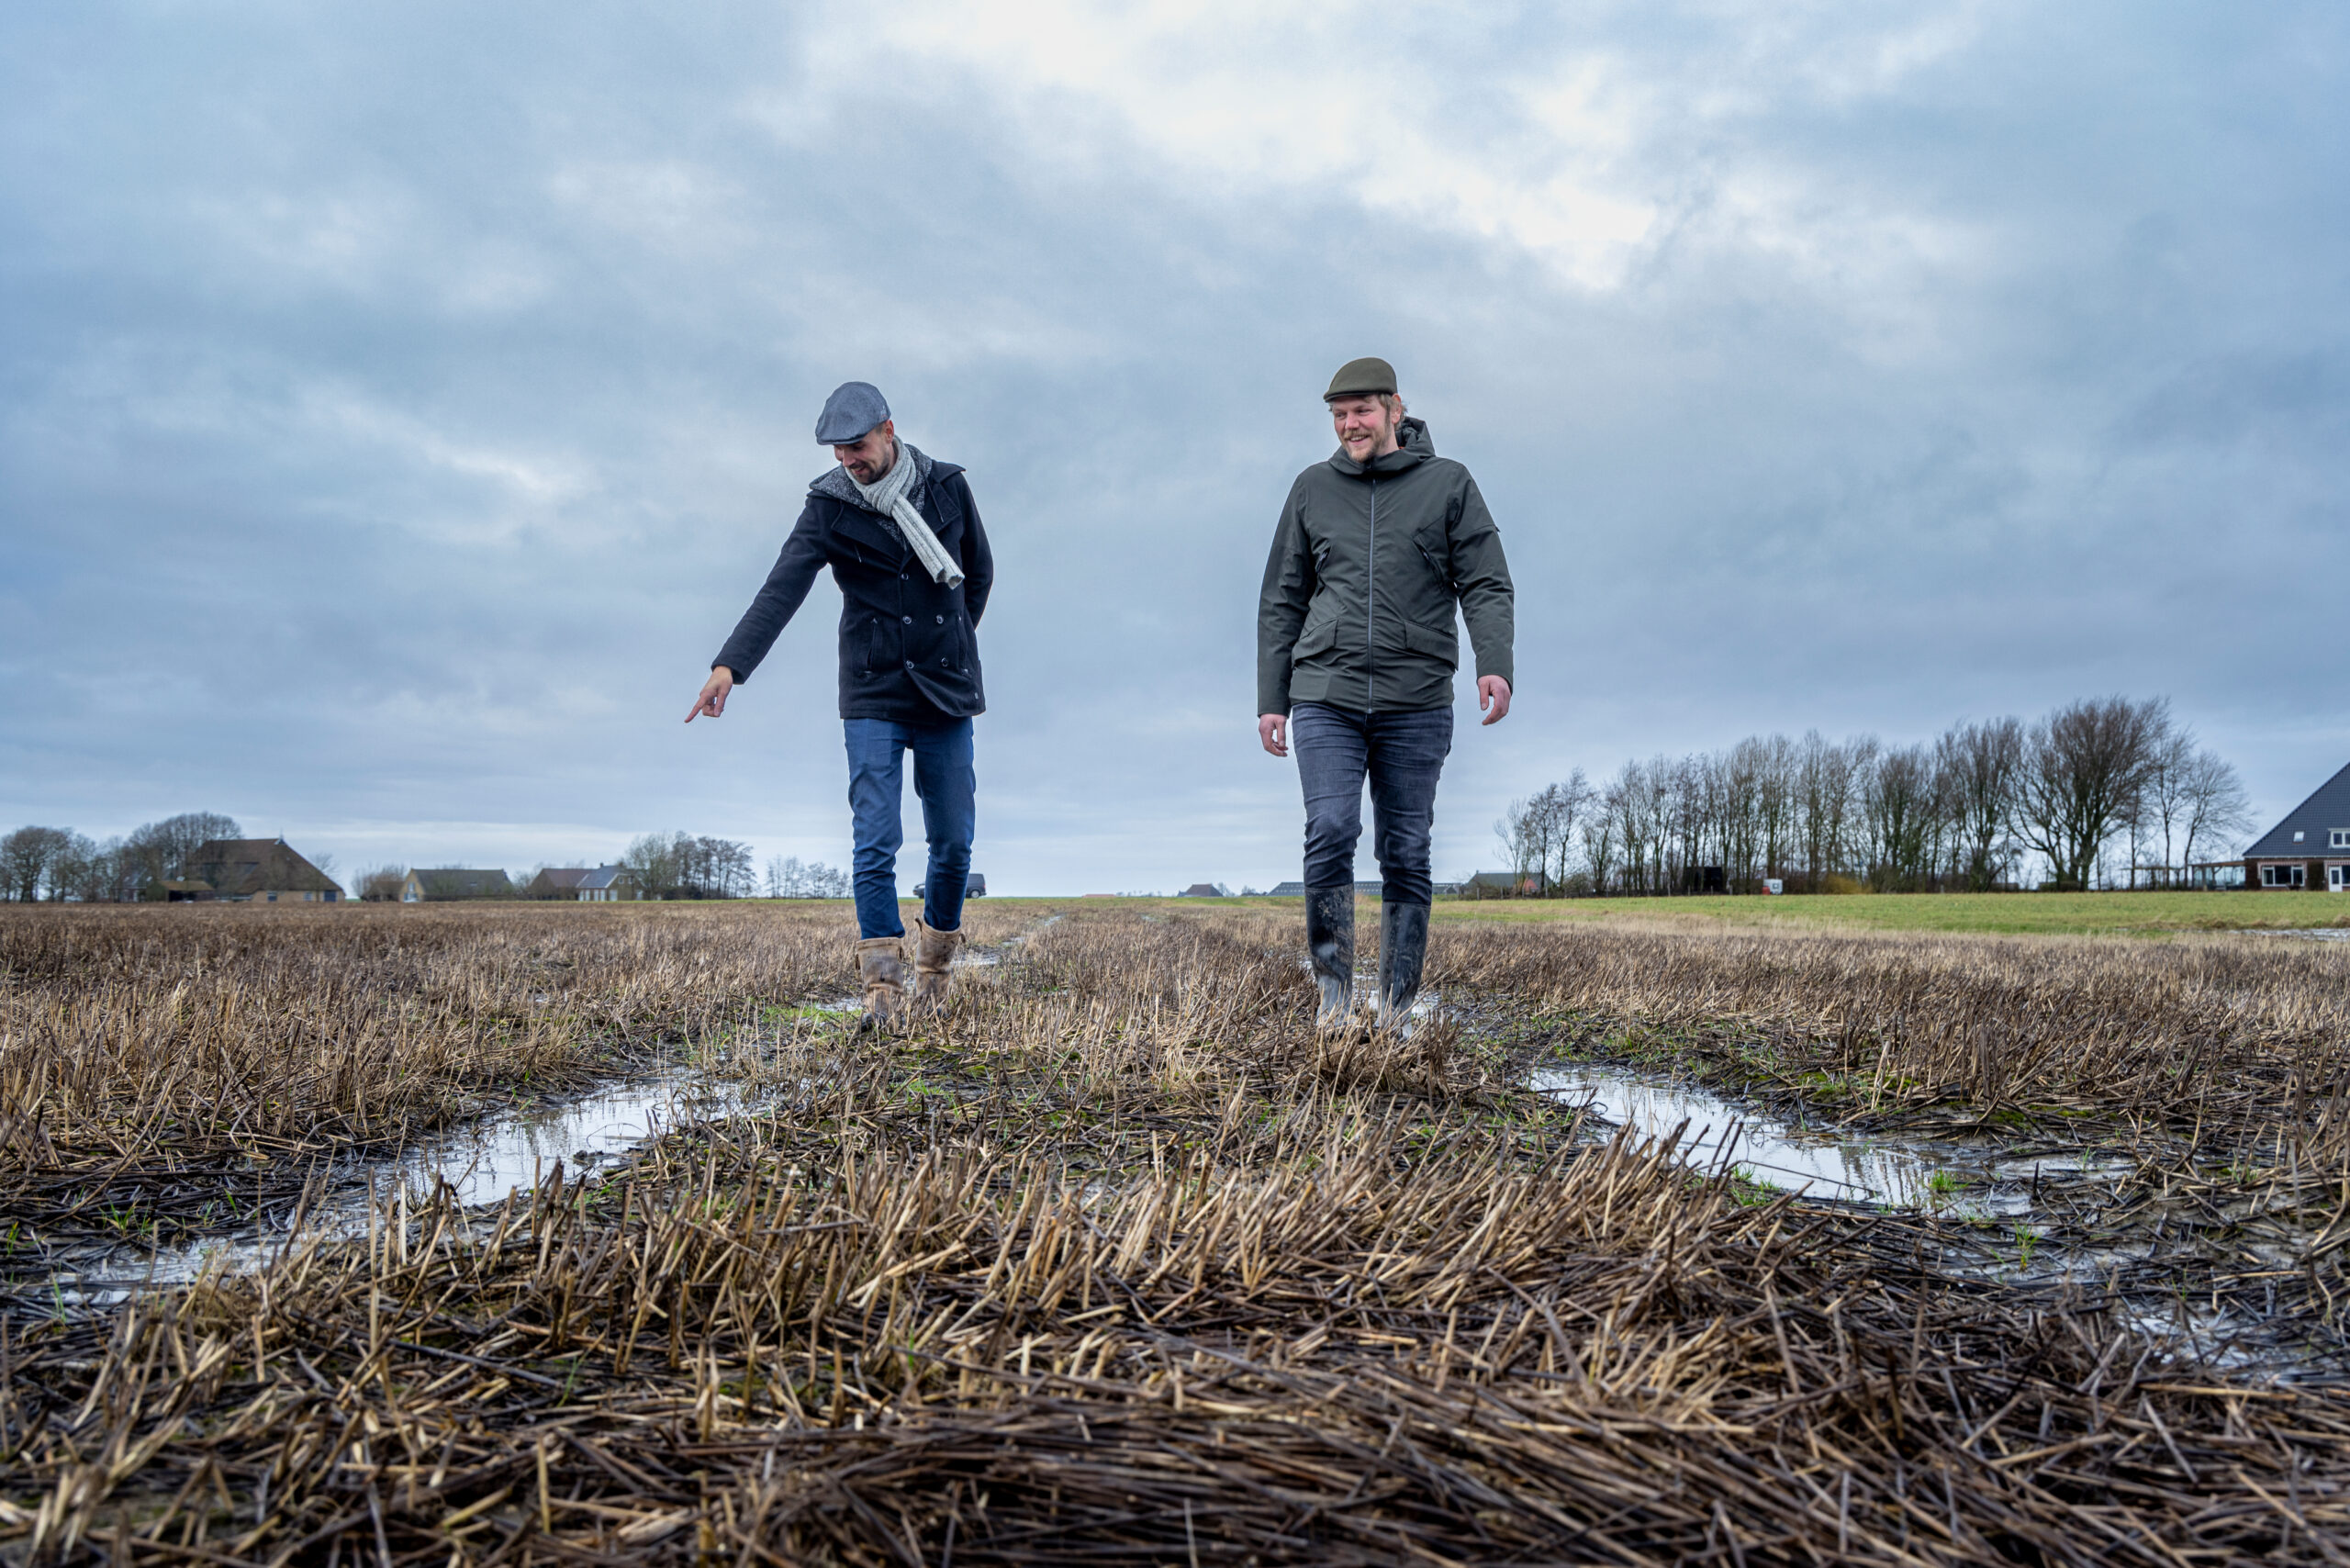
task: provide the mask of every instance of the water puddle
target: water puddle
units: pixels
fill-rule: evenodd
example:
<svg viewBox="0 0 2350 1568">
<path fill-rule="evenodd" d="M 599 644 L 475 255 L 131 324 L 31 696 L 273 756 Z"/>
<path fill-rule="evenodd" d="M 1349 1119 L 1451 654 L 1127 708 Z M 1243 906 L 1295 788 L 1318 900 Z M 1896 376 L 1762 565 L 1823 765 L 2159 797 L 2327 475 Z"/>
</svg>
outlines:
<svg viewBox="0 0 2350 1568">
<path fill-rule="evenodd" d="M 2247 934 L 2298 939 L 2336 942 L 2350 942 L 2350 925 L 2317 928 L 2255 929 Z"/>
<path fill-rule="evenodd" d="M 1955 1147 L 1909 1146 L 1802 1129 L 1719 1098 L 1695 1085 L 1655 1081 L 1618 1069 L 1577 1065 L 1536 1070 L 1528 1086 L 1651 1138 L 1684 1129 L 1681 1148 L 1689 1162 L 1710 1172 L 1727 1161 L 1758 1184 L 1820 1197 L 1923 1211 L 1953 1217 L 2008 1218 L 2031 1213 L 2030 1170 L 2012 1173 Z"/>
<path fill-rule="evenodd" d="M 572 1176 L 617 1161 L 661 1132 L 688 1122 L 733 1114 L 746 1108 L 741 1087 L 714 1081 L 691 1070 L 673 1069 L 575 1095 L 532 1103 L 432 1137 L 398 1153 L 352 1160 L 339 1170 L 330 1194 L 300 1219 L 302 1235 L 364 1235 L 372 1197 L 404 1187 L 420 1193 L 443 1181 L 464 1206 L 501 1203 L 509 1193 L 528 1193 L 560 1162 Z M 39 1290 L 60 1305 L 106 1305 L 139 1288 L 187 1282 L 216 1262 L 236 1271 L 259 1266 L 285 1244 L 291 1232 L 281 1227 L 207 1237 L 151 1251 L 132 1244 L 76 1248 L 53 1258 L 38 1280 Z"/>
<path fill-rule="evenodd" d="M 465 1205 L 499 1202 L 511 1191 L 530 1191 L 558 1160 L 574 1171 L 612 1160 L 678 1122 L 728 1114 L 743 1107 L 741 1092 L 685 1070 L 608 1086 L 579 1097 L 547 1102 L 444 1135 L 385 1165 L 395 1178 L 428 1187 L 435 1177 L 445 1182 Z"/>
</svg>

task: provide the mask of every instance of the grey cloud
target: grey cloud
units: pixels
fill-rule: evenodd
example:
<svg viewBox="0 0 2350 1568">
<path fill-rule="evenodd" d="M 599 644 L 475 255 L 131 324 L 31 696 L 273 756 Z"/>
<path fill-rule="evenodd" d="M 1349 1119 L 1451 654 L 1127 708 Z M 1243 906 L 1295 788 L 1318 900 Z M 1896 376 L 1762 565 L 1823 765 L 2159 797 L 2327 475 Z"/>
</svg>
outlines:
<svg viewBox="0 0 2350 1568">
<path fill-rule="evenodd" d="M 0 43 L 0 816 L 112 832 L 178 809 L 220 809 L 364 861 L 611 853 L 633 833 L 680 826 L 839 862 L 846 849 L 825 588 L 721 725 L 678 725 L 699 671 L 765 569 L 822 457 L 807 431 L 823 391 L 850 375 L 883 384 L 914 440 L 968 466 L 1003 566 L 988 627 L 980 864 L 999 890 L 1074 891 L 1292 875 L 1296 787 L 1249 733 L 1250 607 L 1273 512 L 1292 472 L 1327 451 L 1315 394 L 1335 362 L 1373 349 L 1396 360 L 1441 449 L 1472 463 L 1502 522 L 1521 590 L 1521 708 L 1496 730 L 1461 729 L 1443 796 L 1439 869 L 1474 866 L 1501 802 L 1567 770 L 1774 728 L 1924 734 L 1962 714 L 2034 710 L 2092 690 L 2165 691 L 2281 807 L 2350 751 L 2331 674 L 2343 508 L 2342 33 L 2335 11 L 2283 6 L 2213 31 L 2192 7 L 1946 7 L 1886 24 L 1833 10 L 1625 7 L 1582 21 L 1537 6 L 1422 13 L 1370 55 L 1468 168 L 1538 191 L 1555 164 L 1659 214 L 1613 287 L 1583 287 L 1514 233 L 1152 142 L 1111 104 L 995 79 L 946 48 L 841 78 L 837 17 L 748 7 L 663 16 L 598 6 L 17 10 Z M 1621 146 L 1562 140 L 1528 106 L 1582 72 Z M 1168 67 L 1214 69 L 1211 38 Z"/>
</svg>

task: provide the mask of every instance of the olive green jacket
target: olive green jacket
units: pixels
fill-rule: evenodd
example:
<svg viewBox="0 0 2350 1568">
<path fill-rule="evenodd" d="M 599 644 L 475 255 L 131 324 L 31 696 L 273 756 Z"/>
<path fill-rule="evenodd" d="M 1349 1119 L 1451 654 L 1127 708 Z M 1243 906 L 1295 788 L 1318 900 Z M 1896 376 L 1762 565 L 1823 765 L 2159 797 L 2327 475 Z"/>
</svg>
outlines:
<svg viewBox="0 0 2350 1568">
<path fill-rule="evenodd" d="M 1513 682 L 1514 592 L 1497 529 L 1465 466 L 1437 455 L 1422 420 L 1404 420 L 1399 451 L 1359 465 L 1343 452 L 1300 473 L 1282 510 L 1262 582 L 1259 617 L 1258 713 L 1288 713 L 1293 703 L 1314 701 L 1361 711 L 1407 711 L 1449 707 L 1459 658 L 1454 606 L 1467 622 L 1479 676 L 1494 675 Z"/>
</svg>

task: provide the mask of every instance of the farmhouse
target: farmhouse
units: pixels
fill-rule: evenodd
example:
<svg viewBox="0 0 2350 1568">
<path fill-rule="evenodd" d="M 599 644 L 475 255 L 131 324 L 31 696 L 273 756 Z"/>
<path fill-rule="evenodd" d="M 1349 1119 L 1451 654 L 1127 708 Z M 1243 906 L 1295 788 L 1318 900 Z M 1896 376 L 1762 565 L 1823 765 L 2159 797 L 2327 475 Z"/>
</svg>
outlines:
<svg viewBox="0 0 2350 1568">
<path fill-rule="evenodd" d="M 622 866 L 608 865 L 582 872 L 575 887 L 575 896 L 578 902 L 641 902 L 645 896 L 641 884 L 633 872 Z"/>
<path fill-rule="evenodd" d="M 532 899 L 570 900 L 576 898 L 584 879 L 589 877 L 596 868 L 542 868 L 522 889 L 521 897 Z"/>
<path fill-rule="evenodd" d="M 2334 891 L 2350 890 L 2350 767 L 2344 767 L 2244 853 L 2245 886 L 2270 889 L 2323 888 Z"/>
<path fill-rule="evenodd" d="M 338 902 L 342 890 L 333 881 L 281 840 L 207 840 L 188 856 L 182 879 L 163 884 L 168 902 Z"/>
<path fill-rule="evenodd" d="M 1547 877 L 1541 872 L 1479 871 L 1472 874 L 1460 887 L 1461 896 L 1475 898 L 1516 897 L 1535 897 L 1543 895 L 1548 890 Z"/>
<path fill-rule="evenodd" d="M 1219 884 L 1202 882 L 1192 884 L 1177 896 L 1181 897 L 1196 897 L 1217 898 L 1230 896 L 1227 890 Z"/>
<path fill-rule="evenodd" d="M 514 889 L 504 870 L 447 868 L 412 869 L 401 886 L 400 902 L 408 902 L 514 897 Z"/>
</svg>

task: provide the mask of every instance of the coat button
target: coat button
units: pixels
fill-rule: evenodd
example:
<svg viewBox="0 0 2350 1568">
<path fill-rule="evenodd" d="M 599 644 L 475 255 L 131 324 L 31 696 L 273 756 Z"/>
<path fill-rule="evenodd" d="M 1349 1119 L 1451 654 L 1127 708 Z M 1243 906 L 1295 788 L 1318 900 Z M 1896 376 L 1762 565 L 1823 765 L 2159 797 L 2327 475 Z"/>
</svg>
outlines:
<svg viewBox="0 0 2350 1568">
<path fill-rule="evenodd" d="M 906 660 L 904 667 L 910 670 L 914 667 L 914 661 Z"/>
<path fill-rule="evenodd" d="M 943 625 L 944 620 L 943 613 L 934 617 L 934 621 L 939 624 Z"/>
<path fill-rule="evenodd" d="M 910 580 L 910 573 L 906 572 L 901 572 L 901 577 L 902 580 Z"/>
<path fill-rule="evenodd" d="M 901 618 L 904 624 L 909 625 L 912 624 L 912 618 L 910 614 Z"/>
</svg>

